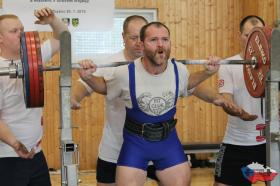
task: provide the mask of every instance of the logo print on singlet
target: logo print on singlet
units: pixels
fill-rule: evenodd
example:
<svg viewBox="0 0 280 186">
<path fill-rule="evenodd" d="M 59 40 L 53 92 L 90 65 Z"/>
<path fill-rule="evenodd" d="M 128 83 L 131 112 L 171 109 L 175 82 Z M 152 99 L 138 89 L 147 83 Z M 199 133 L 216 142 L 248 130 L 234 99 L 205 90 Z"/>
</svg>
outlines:
<svg viewBox="0 0 280 186">
<path fill-rule="evenodd" d="M 174 107 L 174 101 L 175 97 L 174 93 L 170 92 L 164 92 L 162 96 L 163 97 L 152 97 L 152 95 L 151 94 L 146 92 L 146 93 L 141 94 L 137 99 L 138 104 L 140 109 L 147 114 L 152 115 L 161 115 L 165 113 Z"/>
</svg>

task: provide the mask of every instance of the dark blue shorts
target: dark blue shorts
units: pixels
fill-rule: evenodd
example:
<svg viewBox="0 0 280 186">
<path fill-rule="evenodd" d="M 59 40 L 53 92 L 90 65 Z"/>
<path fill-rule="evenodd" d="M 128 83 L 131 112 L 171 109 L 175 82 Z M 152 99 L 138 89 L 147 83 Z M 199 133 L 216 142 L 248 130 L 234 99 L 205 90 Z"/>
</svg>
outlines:
<svg viewBox="0 0 280 186">
<path fill-rule="evenodd" d="M 158 141 L 154 142 L 148 141 L 143 138 L 131 133 L 130 134 L 125 128 L 123 133 L 124 137 L 124 140 L 117 164 L 120 166 L 125 166 L 137 168 L 141 169 L 146 171 L 149 161 L 152 161 L 156 169 L 157 170 L 161 170 L 183 163 L 187 161 L 187 159 L 185 155 L 181 144 L 178 138 L 176 130 L 171 131 L 168 137 L 162 141 Z"/>
<path fill-rule="evenodd" d="M 97 182 L 102 183 L 110 184 L 115 183 L 116 172 L 116 168 L 117 164 L 112 162 L 105 161 L 99 158 L 98 158 L 97 162 L 96 173 L 96 178 Z M 149 165 L 147 171 L 147 177 L 154 180 L 159 181 L 156 175 L 156 173 L 154 165 Z"/>
<path fill-rule="evenodd" d="M 14 157 L 0 158 L 0 185 L 3 186 L 51 186 L 50 176 L 45 157 L 42 151 L 35 155 L 33 159 L 25 159 L 17 157 Z"/>
</svg>

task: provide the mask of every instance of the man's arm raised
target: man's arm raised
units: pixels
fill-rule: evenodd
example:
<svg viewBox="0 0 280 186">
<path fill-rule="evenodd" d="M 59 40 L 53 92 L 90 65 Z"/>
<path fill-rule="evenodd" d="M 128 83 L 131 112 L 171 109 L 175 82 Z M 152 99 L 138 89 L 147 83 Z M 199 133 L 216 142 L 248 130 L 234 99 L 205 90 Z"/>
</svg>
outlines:
<svg viewBox="0 0 280 186">
<path fill-rule="evenodd" d="M 53 34 L 53 38 L 50 38 L 50 40 L 52 48 L 52 52 L 53 54 L 57 52 L 59 50 L 60 46 L 59 37 L 60 39 L 60 34 L 65 31 L 68 31 L 68 28 L 65 23 L 60 20 L 54 13 L 50 8 L 46 7 L 45 8 L 39 9 L 34 12 L 34 16 L 35 15 L 37 19 L 35 22 L 35 24 L 47 25 L 48 24 L 52 28 Z"/>
</svg>

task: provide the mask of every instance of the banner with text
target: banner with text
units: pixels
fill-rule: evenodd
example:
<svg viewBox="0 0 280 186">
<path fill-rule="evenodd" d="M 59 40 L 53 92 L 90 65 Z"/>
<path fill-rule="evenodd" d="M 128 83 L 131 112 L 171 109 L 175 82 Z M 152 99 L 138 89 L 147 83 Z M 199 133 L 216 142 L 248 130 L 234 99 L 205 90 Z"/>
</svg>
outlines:
<svg viewBox="0 0 280 186">
<path fill-rule="evenodd" d="M 114 0 L 3 0 L 3 13 L 10 13 L 17 15 L 23 23 L 26 31 L 33 30 L 46 31 L 50 31 L 50 28 L 48 26 L 36 25 L 34 23 L 36 19 L 33 12 L 37 9 L 40 9 L 44 7 L 48 7 L 52 9 L 58 17 L 59 17 L 67 24 L 70 31 L 106 31 L 111 30 L 113 25 L 114 7 Z"/>
</svg>

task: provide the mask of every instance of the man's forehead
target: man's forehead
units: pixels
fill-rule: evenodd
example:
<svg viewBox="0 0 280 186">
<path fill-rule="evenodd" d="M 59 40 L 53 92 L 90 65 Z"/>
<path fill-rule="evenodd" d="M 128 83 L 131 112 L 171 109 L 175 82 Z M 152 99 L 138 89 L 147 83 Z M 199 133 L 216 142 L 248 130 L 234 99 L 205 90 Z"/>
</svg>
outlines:
<svg viewBox="0 0 280 186">
<path fill-rule="evenodd" d="M 18 27 L 22 28 L 23 26 L 20 20 L 15 18 L 5 18 L 7 19 L 2 19 L 4 20 L 0 21 L 0 25 L 1 29 L 7 29 L 7 30 L 15 28 L 20 28 Z"/>
<path fill-rule="evenodd" d="M 160 33 L 162 34 L 160 35 L 164 35 L 168 36 L 169 34 L 168 35 L 168 30 L 164 27 L 163 26 L 159 26 L 151 25 L 152 26 L 148 27 L 146 31 L 147 35 L 154 35 Z"/>
<path fill-rule="evenodd" d="M 141 29 L 145 24 L 144 21 L 143 23 L 135 24 L 137 23 L 131 24 L 129 25 L 127 29 L 127 32 L 130 33 L 135 33 L 139 34 Z"/>
<path fill-rule="evenodd" d="M 135 20 L 131 20 L 128 24 L 128 26 L 141 24 L 145 24 L 143 25 L 147 24 L 144 20 L 140 19 L 133 19 Z"/>
<path fill-rule="evenodd" d="M 244 27 L 243 32 L 241 33 L 245 34 L 249 34 L 252 29 L 256 27 L 263 27 L 263 24 L 260 22 L 256 23 L 258 24 L 253 25 L 252 23 L 248 22 L 248 24 L 245 24 Z"/>
<path fill-rule="evenodd" d="M 262 21 L 261 23 L 259 20 L 255 20 L 257 21 L 253 23 L 252 22 L 248 20 L 249 21 L 245 22 L 244 26 L 245 30 L 246 28 L 257 27 L 263 27 Z"/>
<path fill-rule="evenodd" d="M 21 23 L 19 19 L 17 18 L 12 17 L 9 17 L 2 19 L 0 22 L 17 22 Z"/>
</svg>

